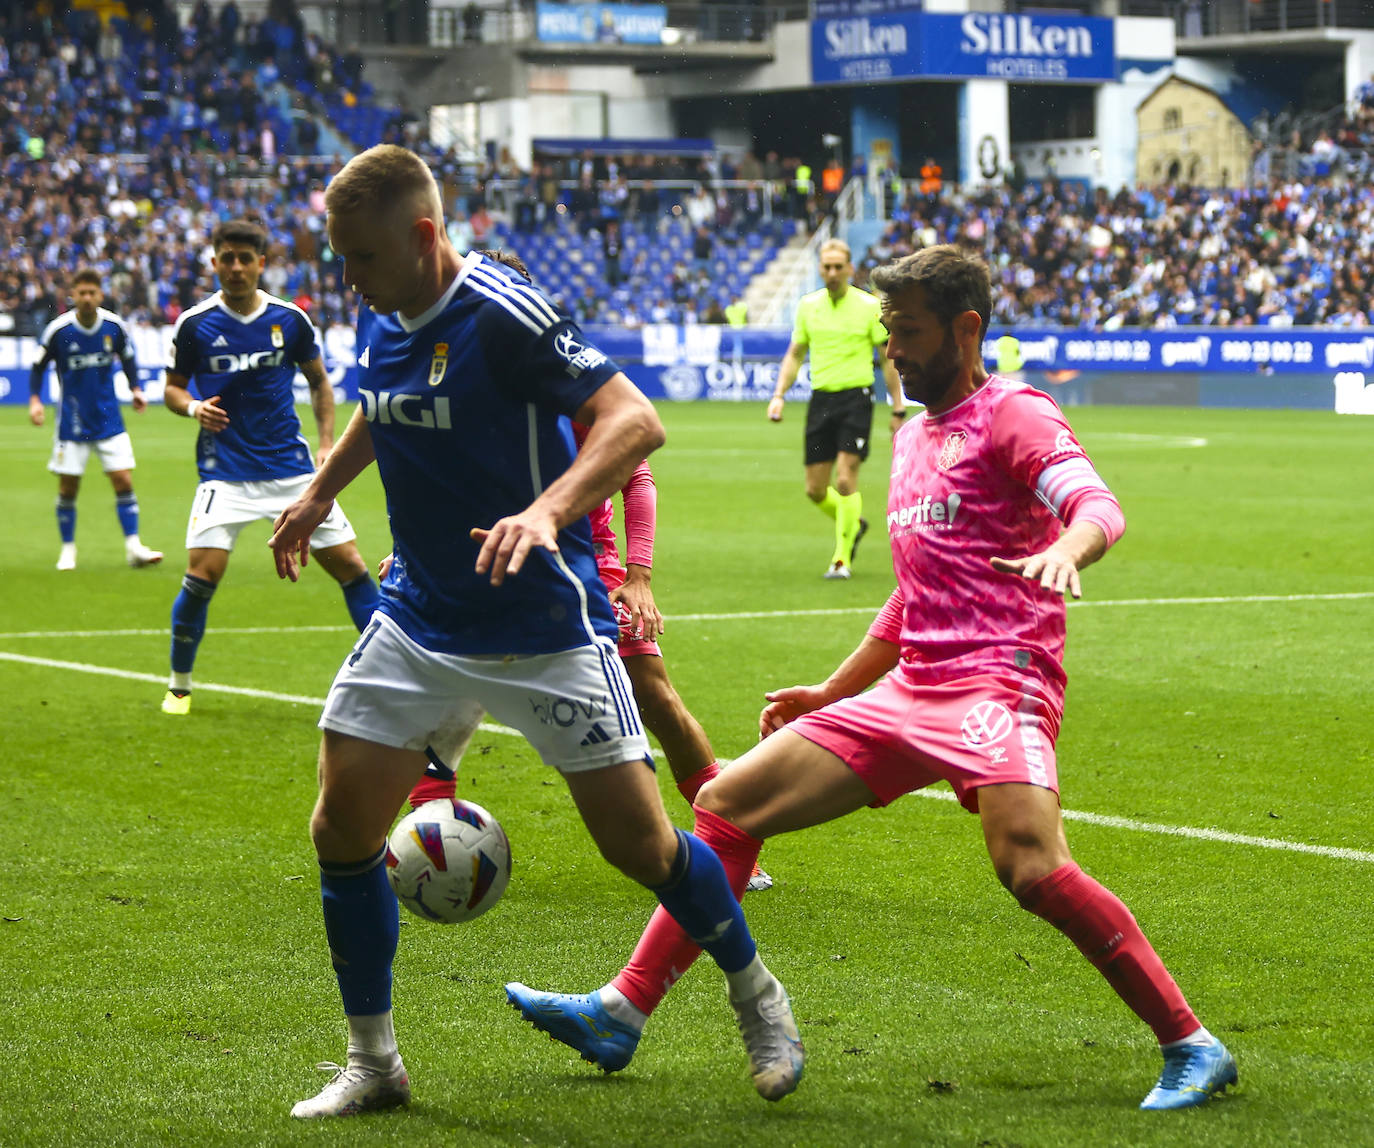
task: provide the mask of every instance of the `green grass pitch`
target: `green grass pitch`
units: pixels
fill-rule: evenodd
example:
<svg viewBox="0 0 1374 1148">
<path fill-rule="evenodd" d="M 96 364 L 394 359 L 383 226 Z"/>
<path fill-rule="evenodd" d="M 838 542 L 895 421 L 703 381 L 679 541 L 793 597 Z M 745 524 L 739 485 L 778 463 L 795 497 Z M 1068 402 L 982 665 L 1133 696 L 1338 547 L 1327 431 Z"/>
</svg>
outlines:
<svg viewBox="0 0 1374 1148">
<path fill-rule="evenodd" d="M 978 1146 L 1374 1144 L 1374 823 L 1371 670 L 1374 660 L 1374 421 L 1314 413 L 1084 407 L 1067 413 L 1127 511 L 1127 537 L 1084 577 L 1085 599 L 1069 611 L 1069 701 L 1058 756 L 1074 856 L 1129 903 L 1203 1019 L 1237 1054 L 1241 1086 L 1222 1101 L 1188 1113 L 1146 1115 L 1135 1108 L 1159 1070 L 1152 1038 L 1064 938 L 1017 907 L 991 875 L 976 821 L 947 801 L 913 798 L 768 844 L 762 859 L 778 884 L 745 902 L 764 957 L 790 989 L 810 1058 L 798 1093 L 773 1106 L 754 1095 L 718 973 L 704 964 L 687 976 L 654 1017 L 630 1069 L 606 1079 L 522 1023 L 504 1002 L 503 981 L 580 991 L 600 985 L 629 953 L 652 902 L 598 859 L 561 784 L 516 738 L 481 732 L 462 767 L 460 790 L 498 814 L 513 843 L 515 874 L 502 904 L 475 924 L 444 929 L 406 916 L 396 968 L 396 1022 L 416 1096 L 411 1110 L 325 1124 L 294 1125 L 288 1107 L 326 1082 L 313 1063 L 344 1058 L 344 1029 L 325 947 L 307 822 L 314 791 L 318 703 L 353 638 L 338 588 L 315 568 L 296 586 L 276 581 L 262 527 L 246 532 L 212 607 L 189 718 L 159 713 L 193 472 L 191 427 L 159 408 L 131 418 L 145 542 L 168 553 L 160 569 L 126 569 L 108 482 L 92 468 L 79 495 L 79 569 L 58 575 L 49 428 L 31 428 L 22 407 L 0 407 L 0 694 L 4 700 L 0 809 L 0 1143 L 7 1145 L 959 1145 Z M 881 418 L 862 484 L 872 531 L 848 583 L 824 582 L 830 527 L 802 496 L 800 405 L 771 427 L 759 406 L 663 405 L 669 445 L 653 459 L 660 499 L 655 588 L 669 622 L 664 647 L 673 681 L 727 758 L 748 748 L 765 688 L 820 678 L 856 643 L 892 585 L 882 529 L 889 439 Z M 371 472 L 343 500 L 370 563 L 389 550 L 381 492 Z M 688 817 L 664 770 L 665 803 L 679 824 Z"/>
</svg>

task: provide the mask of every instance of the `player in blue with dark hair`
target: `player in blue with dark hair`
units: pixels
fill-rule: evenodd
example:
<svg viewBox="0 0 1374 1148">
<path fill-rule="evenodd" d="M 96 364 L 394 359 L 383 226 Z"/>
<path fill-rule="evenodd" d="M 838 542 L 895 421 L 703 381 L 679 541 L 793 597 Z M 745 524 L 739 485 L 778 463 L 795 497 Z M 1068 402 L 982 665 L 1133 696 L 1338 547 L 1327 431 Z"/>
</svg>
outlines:
<svg viewBox="0 0 1374 1148">
<path fill-rule="evenodd" d="M 460 257 L 446 235 L 438 187 L 421 158 L 405 148 L 381 144 L 351 159 L 326 190 L 327 234 L 349 282 L 365 302 L 358 324 L 361 405 L 305 494 L 281 515 L 272 542 L 280 575 L 295 579 L 312 534 L 342 490 L 375 460 L 385 490 L 395 553 L 374 618 L 337 674 L 321 716 L 320 790 L 310 828 L 320 864 L 325 931 L 348 1023 L 348 1058 L 321 1092 L 291 1110 L 299 1118 L 334 1116 L 405 1104 L 411 1092 L 392 1024 L 391 973 L 399 933 L 398 906 L 384 871 L 385 843 L 393 818 L 426 767 L 425 748 L 478 706 L 523 732 L 545 763 L 560 771 L 598 848 L 610 863 L 647 888 L 723 968 L 759 1093 L 775 1100 L 795 1089 L 804 1058 L 786 992 L 762 963 L 717 852 L 733 843 L 727 822 L 715 845 L 674 828 L 663 807 L 627 674 L 616 651 L 617 624 L 598 572 L 587 514 L 618 489 L 665 436 L 654 408 L 630 380 L 537 290 L 479 252 Z M 591 427 L 580 451 L 575 450 L 567 419 Z"/>
<path fill-rule="evenodd" d="M 265 230 L 251 219 L 221 222 L 212 233 L 213 265 L 222 288 L 213 297 L 181 314 L 174 330 L 167 369 L 164 402 L 170 410 L 198 422 L 197 459 L 200 478 L 187 527 L 187 570 L 172 609 L 171 676 L 161 710 L 174 715 L 189 714 L 193 664 L 204 632 L 209 602 L 223 576 L 239 531 L 254 520 L 272 521 L 306 488 L 316 466 L 295 410 L 294 381 L 297 370 L 306 378 L 318 434 L 317 460 L 322 462 L 334 445 L 334 401 L 315 328 L 302 308 L 258 290 L 269 240 Z M 340 583 L 352 621 L 361 632 L 378 602 L 378 588 L 358 550 L 355 533 L 340 508 L 334 507 L 312 541 L 321 566 Z M 188 388 L 193 377 L 199 398 L 193 398 Z"/>
<path fill-rule="evenodd" d="M 158 564 L 164 555 L 143 545 L 139 536 L 139 510 L 130 475 L 136 464 L 114 387 L 115 366 L 121 364 L 130 389 L 133 409 L 139 413 L 147 407 L 128 330 L 121 318 L 102 307 L 104 289 L 98 272 L 83 268 L 71 278 L 73 308 L 50 323 L 39 338 L 41 352 L 31 369 L 29 411 L 31 423 L 41 427 L 46 420 L 41 391 L 48 364 L 54 364 L 61 394 L 53 450 L 48 467 L 60 479 L 56 511 L 62 546 L 56 568 L 63 571 L 76 568 L 76 500 L 82 476 L 92 452 L 96 454 L 115 491 L 118 518 L 125 537 L 126 561 L 135 568 Z"/>
</svg>

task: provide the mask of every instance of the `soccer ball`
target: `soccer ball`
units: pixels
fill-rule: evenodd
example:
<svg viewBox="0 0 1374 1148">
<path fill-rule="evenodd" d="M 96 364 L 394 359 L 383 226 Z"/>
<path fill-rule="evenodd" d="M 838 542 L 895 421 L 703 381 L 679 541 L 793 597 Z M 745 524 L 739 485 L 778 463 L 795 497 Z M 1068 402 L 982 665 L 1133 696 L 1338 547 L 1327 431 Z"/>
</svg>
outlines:
<svg viewBox="0 0 1374 1148">
<path fill-rule="evenodd" d="M 418 916 L 441 923 L 459 923 L 475 919 L 499 901 L 509 881 L 512 862 L 507 836 L 495 818 L 481 806 L 462 800 L 437 799 L 423 804 L 399 821 L 389 837 L 385 862 L 389 881 L 400 903 Z"/>
</svg>

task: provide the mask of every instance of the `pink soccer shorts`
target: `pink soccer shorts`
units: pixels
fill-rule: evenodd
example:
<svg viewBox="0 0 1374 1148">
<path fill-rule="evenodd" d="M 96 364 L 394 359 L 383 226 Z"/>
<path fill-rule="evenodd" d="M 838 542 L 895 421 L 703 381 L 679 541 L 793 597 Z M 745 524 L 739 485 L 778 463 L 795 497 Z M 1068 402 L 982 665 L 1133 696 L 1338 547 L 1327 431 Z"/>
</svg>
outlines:
<svg viewBox="0 0 1374 1148">
<path fill-rule="evenodd" d="M 977 788 L 988 784 L 1027 783 L 1058 791 L 1054 744 L 1059 728 L 1059 711 L 1047 701 L 1035 679 L 983 674 L 936 683 L 918 681 L 900 665 L 867 692 L 841 700 L 792 721 L 786 728 L 831 752 L 845 762 L 875 794 L 875 805 L 887 805 L 901 795 L 948 780 L 961 804 L 972 813 L 978 811 Z"/>
</svg>

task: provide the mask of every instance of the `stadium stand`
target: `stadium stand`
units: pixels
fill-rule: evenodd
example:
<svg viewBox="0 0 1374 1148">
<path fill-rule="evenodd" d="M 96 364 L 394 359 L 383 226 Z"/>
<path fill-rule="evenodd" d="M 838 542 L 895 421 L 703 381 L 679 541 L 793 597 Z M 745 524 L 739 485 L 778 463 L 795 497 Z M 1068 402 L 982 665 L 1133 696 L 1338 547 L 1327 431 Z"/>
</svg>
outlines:
<svg viewBox="0 0 1374 1148">
<path fill-rule="evenodd" d="M 107 278 L 110 306 L 134 321 L 166 323 L 213 288 L 203 249 L 218 219 L 252 213 L 266 223 L 274 245 L 265 288 L 309 308 L 320 325 L 351 322 L 352 305 L 323 236 L 323 186 L 343 155 L 387 139 L 425 151 L 445 187 L 455 240 L 462 246 L 510 246 L 524 256 L 536 279 L 584 323 L 713 322 L 825 212 L 827 202 L 795 193 L 801 159 L 718 153 L 707 140 L 687 153 L 597 153 L 562 142 L 521 171 L 507 156 L 475 162 L 428 146 L 413 118 L 376 102 L 356 58 L 344 57 L 303 28 L 290 0 L 273 0 L 263 17 L 241 21 L 233 5 L 199 2 L 184 25 L 164 0 L 36 5 L 5 0 L 0 5 L 0 329 L 35 334 L 61 309 L 66 275 L 89 264 Z M 1234 191 L 1180 187 L 1090 192 L 1050 181 L 966 196 L 956 187 L 909 184 L 859 270 L 932 242 L 958 242 L 980 249 L 995 270 L 997 323 L 1115 328 L 1194 324 L 1367 326 L 1374 318 L 1367 267 L 1374 234 L 1374 193 L 1367 179 L 1374 140 L 1374 79 L 1345 107 L 1304 118 L 1278 143 L 1257 149 L 1251 187 Z"/>
</svg>

